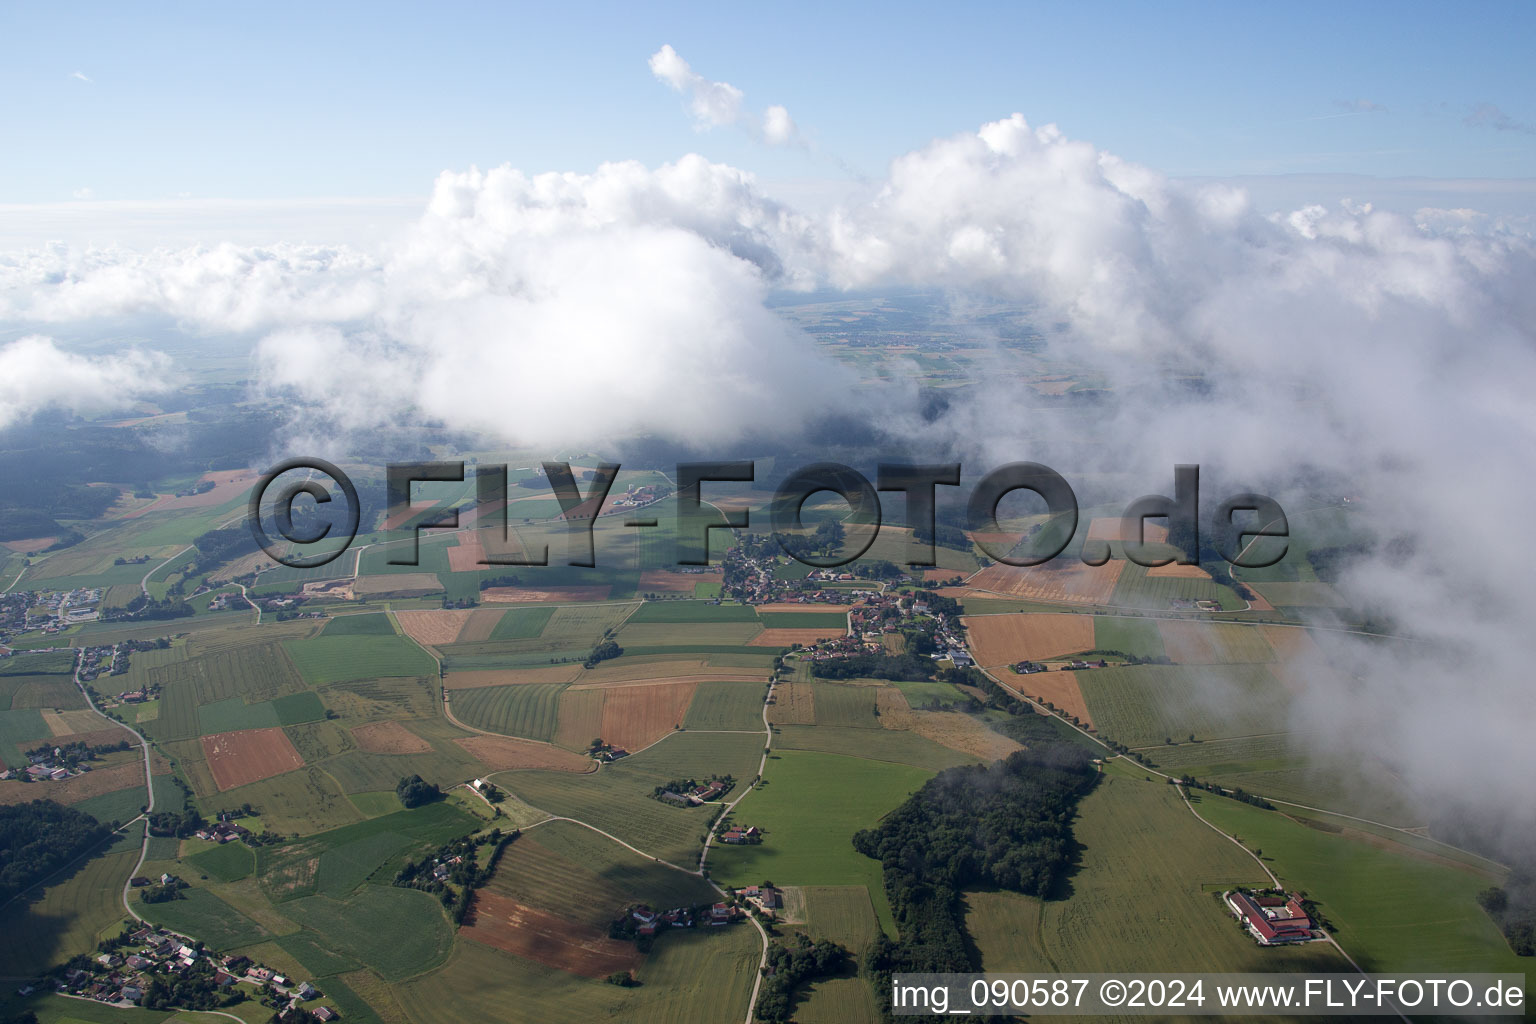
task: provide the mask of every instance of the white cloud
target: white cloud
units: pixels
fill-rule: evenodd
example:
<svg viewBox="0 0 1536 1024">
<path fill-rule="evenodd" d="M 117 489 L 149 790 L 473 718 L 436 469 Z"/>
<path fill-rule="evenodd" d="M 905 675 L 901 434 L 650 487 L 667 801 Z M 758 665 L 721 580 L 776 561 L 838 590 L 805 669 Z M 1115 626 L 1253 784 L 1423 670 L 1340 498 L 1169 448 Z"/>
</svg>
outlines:
<svg viewBox="0 0 1536 1024">
<path fill-rule="evenodd" d="M 48 408 L 57 408 L 81 415 L 102 413 L 127 408 L 143 397 L 169 389 L 172 380 L 170 360 L 161 353 L 134 350 L 109 356 L 87 357 L 65 352 L 45 336 L 27 335 L 0 348 L 0 429 Z"/>
<path fill-rule="evenodd" d="M 94 199 L 94 190 L 89 187 L 80 187 L 72 191 L 72 198 L 77 200 L 88 201 Z"/>
<path fill-rule="evenodd" d="M 82 72 L 77 70 L 71 73 L 70 77 L 76 80 L 89 84 L 94 84 L 94 80 L 86 75 Z"/>
<path fill-rule="evenodd" d="M 798 130 L 785 107 L 778 105 L 770 106 L 760 117 L 743 109 L 743 92 L 729 83 L 707 79 L 700 75 L 669 45 L 663 45 L 649 60 L 649 66 L 654 76 L 688 99 L 690 111 L 698 129 L 729 126 L 742 126 L 770 145 L 788 145 L 798 141 Z"/>
</svg>

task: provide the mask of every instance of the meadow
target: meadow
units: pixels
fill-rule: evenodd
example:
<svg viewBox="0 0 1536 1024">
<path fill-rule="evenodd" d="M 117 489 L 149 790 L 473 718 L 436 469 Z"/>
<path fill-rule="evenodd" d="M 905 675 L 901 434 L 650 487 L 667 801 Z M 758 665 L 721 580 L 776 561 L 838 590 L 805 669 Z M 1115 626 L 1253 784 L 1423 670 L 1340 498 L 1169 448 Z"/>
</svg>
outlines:
<svg viewBox="0 0 1536 1024">
<path fill-rule="evenodd" d="M 1081 849 L 1079 864 L 1053 899 L 1043 900 L 1008 892 L 967 893 L 966 924 L 988 971 L 1276 971 L 1349 970 L 1345 961 L 1326 945 L 1261 949 L 1239 928 L 1219 899 L 1219 892 L 1235 885 L 1256 886 L 1269 884 L 1260 867 L 1247 854 L 1189 814 L 1174 787 L 1160 781 L 1148 782 L 1128 769 L 1105 772 L 1096 788 L 1082 800 L 1073 830 Z"/>
<path fill-rule="evenodd" d="M 285 641 L 283 647 L 306 682 L 315 685 L 389 677 L 437 676 L 437 666 L 433 659 L 407 638 L 397 636 L 346 635 Z"/>
<path fill-rule="evenodd" d="M 874 825 L 931 777 L 930 771 L 887 762 L 812 751 L 782 751 L 769 759 L 764 784 L 736 805 L 733 823 L 761 827 L 766 834 L 763 844 L 740 846 L 717 844 L 711 848 L 709 864 L 715 880 L 739 887 L 770 880 L 779 885 L 864 885 L 884 927 L 894 928 L 883 890 L 880 863 L 855 852 L 851 840 L 854 832 Z"/>
<path fill-rule="evenodd" d="M 92 856 L 48 880 L 44 888 L 31 890 L 0 908 L 0 973 L 8 977 L 30 977 L 74 955 L 93 951 L 100 938 L 115 931 L 126 915 L 120 901 L 121 887 L 137 861 L 144 828 L 140 823 L 102 845 Z"/>
<path fill-rule="evenodd" d="M 742 682 L 704 682 L 699 684 L 683 724 L 688 729 L 715 730 L 761 730 L 763 725 L 762 714 L 765 684 Z"/>
<path fill-rule="evenodd" d="M 437 898 L 417 890 L 384 885 L 364 885 L 351 896 L 340 900 L 323 895 L 307 896 L 285 904 L 282 911 L 319 937 L 326 948 L 358 961 L 393 980 L 404 980 L 444 963 L 453 946 L 453 929 Z"/>
<path fill-rule="evenodd" d="M 1165 739 L 1185 740 L 1191 732 L 1200 740 L 1272 734 L 1288 728 L 1288 696 L 1265 667 L 1256 665 L 1225 665 L 1221 666 L 1145 666 L 1098 669 L 1076 673 L 1077 681 L 1099 734 L 1134 748 L 1163 745 Z"/>
<path fill-rule="evenodd" d="M 552 607 L 511 607 L 502 614 L 490 634 L 490 639 L 496 641 L 530 639 L 539 637 L 550 621 L 556 610 Z"/>
<path fill-rule="evenodd" d="M 1480 890 L 1499 883 L 1502 878 L 1371 835 L 1324 822 L 1306 822 L 1230 800 L 1196 793 L 1198 812 L 1226 833 L 1239 835 L 1250 849 L 1262 849 L 1265 861 L 1285 885 L 1305 890 L 1337 929 L 1337 939 L 1367 972 L 1447 971 L 1528 972 L 1529 961 L 1516 956 L 1474 898 Z"/>
<path fill-rule="evenodd" d="M 531 683 L 518 685 L 483 687 L 453 691 L 451 705 L 455 717 L 470 726 L 496 733 L 546 741 L 553 739 L 557 723 L 557 709 L 563 684 Z"/>
</svg>

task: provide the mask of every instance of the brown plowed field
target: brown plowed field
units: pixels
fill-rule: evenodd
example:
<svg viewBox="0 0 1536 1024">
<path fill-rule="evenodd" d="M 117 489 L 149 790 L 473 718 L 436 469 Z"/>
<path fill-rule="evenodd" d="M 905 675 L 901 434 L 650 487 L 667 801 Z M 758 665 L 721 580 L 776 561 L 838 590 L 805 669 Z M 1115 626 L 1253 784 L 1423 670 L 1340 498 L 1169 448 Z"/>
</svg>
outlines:
<svg viewBox="0 0 1536 1024">
<path fill-rule="evenodd" d="M 400 610 L 394 614 L 405 633 L 419 643 L 432 646 L 440 646 L 454 642 L 459 636 L 464 626 L 475 611 L 467 609 Z"/>
<path fill-rule="evenodd" d="M 45 549 L 57 542 L 57 537 L 45 537 L 17 540 L 4 542 L 2 546 L 14 552 L 29 555 Z"/>
<path fill-rule="evenodd" d="M 688 574 L 673 572 L 666 570 L 645 570 L 640 577 L 638 587 L 639 592 L 680 593 L 693 594 L 697 582 L 719 582 L 722 576 L 717 569 L 707 573 Z"/>
<path fill-rule="evenodd" d="M 301 767 L 306 763 L 281 728 L 274 727 L 223 733 L 201 737 L 201 745 L 209 770 L 220 791 L 224 791 L 272 777 Z"/>
<path fill-rule="evenodd" d="M 582 670 L 579 686 L 583 688 L 627 683 L 640 681 L 705 676 L 713 680 L 728 681 L 747 681 L 764 679 L 768 673 L 767 669 L 750 669 L 737 666 L 711 667 L 707 660 L 666 660 L 625 664 L 626 659 L 621 659 L 619 663 L 601 664 L 594 670 Z"/>
<path fill-rule="evenodd" d="M 538 590 L 519 587 L 494 587 L 481 592 L 482 601 L 489 603 L 580 603 L 604 601 L 608 596 L 612 586 L 600 585 L 596 586 L 578 586 L 554 587 Z"/>
<path fill-rule="evenodd" d="M 787 647 L 794 643 L 810 646 L 824 639 L 831 639 L 846 635 L 846 623 L 840 620 L 821 629 L 811 628 L 766 628 L 745 645 L 751 647 Z"/>
<path fill-rule="evenodd" d="M 887 729 L 910 731 L 949 748 L 987 762 L 999 760 L 1018 750 L 1023 749 L 1022 745 L 988 728 L 978 720 L 957 712 L 913 711 L 902 693 L 894 687 L 882 687 L 877 693 L 877 705 L 882 726 Z"/>
<path fill-rule="evenodd" d="M 1309 681 L 1320 673 L 1328 672 L 1324 654 L 1308 631 L 1300 628 L 1268 625 L 1258 627 L 1276 652 L 1278 662 L 1270 666 L 1270 671 L 1291 694 L 1300 695 L 1307 690 Z"/>
<path fill-rule="evenodd" d="M 652 683 L 606 689 L 602 712 L 602 725 L 597 733 L 607 742 L 634 751 L 649 745 L 671 732 L 682 723 L 697 686 L 696 680 Z"/>
<path fill-rule="evenodd" d="M 446 552 L 451 573 L 483 571 L 494 567 L 485 563 L 487 551 L 481 531 L 477 529 L 466 529 L 456 535 L 457 543 L 448 547 Z M 493 534 L 491 551 L 497 559 L 522 556 L 524 550 L 516 533 L 509 530 L 505 544 L 499 535 Z M 462 518 L 461 525 L 468 525 Z M 494 531 L 500 526 L 493 526 Z"/>
<path fill-rule="evenodd" d="M 387 754 L 414 754 L 431 753 L 432 745 L 397 721 L 382 721 L 355 726 L 351 730 L 352 736 L 362 750 L 372 753 Z"/>
<path fill-rule="evenodd" d="M 963 617 L 973 654 L 981 666 L 989 668 L 1013 664 L 1023 660 L 1042 661 L 1092 649 L 1095 643 L 1093 617 L 1088 615 L 1040 613 L 1015 614 Z"/>
<path fill-rule="evenodd" d="M 444 678 L 444 687 L 449 690 L 505 685 L 514 685 L 532 683 L 565 683 L 574 681 L 581 673 L 581 667 L 576 664 L 532 668 L 454 671 L 447 672 Z"/>
<path fill-rule="evenodd" d="M 1210 575 L 1198 565 L 1184 565 L 1174 562 L 1166 565 L 1148 568 L 1146 574 L 1147 578 L 1181 578 L 1210 580 Z"/>
<path fill-rule="evenodd" d="M 1122 542 L 1135 539 L 1135 522 L 1128 524 L 1120 517 L 1098 517 L 1091 521 L 1086 539 Z M 1146 543 L 1165 543 L 1167 536 L 1167 527 L 1150 520 L 1145 520 L 1144 535 Z"/>
<path fill-rule="evenodd" d="M 774 703 L 767 707 L 767 717 L 770 724 L 783 725 L 813 725 L 815 721 L 814 692 L 811 683 L 779 682 L 774 688 Z"/>
<path fill-rule="evenodd" d="M 453 741 L 493 771 L 524 769 L 539 769 L 583 773 L 595 770 L 597 764 L 590 759 L 548 744 L 508 737 L 478 735 Z"/>
<path fill-rule="evenodd" d="M 1010 687 L 1017 691 L 1050 703 L 1080 718 L 1085 727 L 1091 725 L 1091 718 L 1077 678 L 1085 673 L 1067 671 L 1048 671 L 1019 676 L 1004 668 L 996 674 Z"/>
<path fill-rule="evenodd" d="M 520 903 L 506 896 L 481 889 L 474 894 L 473 903 L 460 932 L 462 936 L 522 958 L 582 977 L 595 979 L 637 968 L 643 959 L 633 943 L 612 939 L 602 930 L 570 921 Z"/>
<path fill-rule="evenodd" d="M 1119 560 L 1111 560 L 1100 566 L 1089 566 L 1074 558 L 1062 557 L 1042 565 L 1019 567 L 996 563 L 980 571 L 971 578 L 966 589 L 983 590 L 994 594 L 1036 601 L 1082 605 L 1107 604 L 1125 563 Z"/>
</svg>

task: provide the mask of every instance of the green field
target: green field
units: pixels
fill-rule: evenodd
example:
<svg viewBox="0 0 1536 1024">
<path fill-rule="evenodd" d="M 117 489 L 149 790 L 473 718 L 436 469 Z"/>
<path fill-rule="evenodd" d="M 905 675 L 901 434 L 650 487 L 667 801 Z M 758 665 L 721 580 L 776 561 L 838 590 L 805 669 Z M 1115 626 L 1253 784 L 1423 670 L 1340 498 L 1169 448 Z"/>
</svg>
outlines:
<svg viewBox="0 0 1536 1024">
<path fill-rule="evenodd" d="M 1248 855 L 1191 815 L 1171 784 L 1144 781 L 1128 771 L 1105 773 L 1096 789 L 1083 799 L 1073 828 L 1081 849 L 1080 863 L 1060 898 L 1044 901 L 1010 892 L 978 892 L 967 894 L 967 929 L 981 952 L 985 971 L 1270 971 L 1349 970 L 1347 963 L 1326 945 L 1263 949 L 1239 929 L 1219 899 L 1220 891 L 1235 885 L 1268 885 L 1264 872 Z"/>
<path fill-rule="evenodd" d="M 284 904 L 283 913 L 317 934 L 324 948 L 367 965 L 388 978 L 402 980 L 436 967 L 446 959 L 453 943 L 453 929 L 436 898 L 421 891 L 385 885 L 366 885 L 344 901 L 320 895 L 306 897 Z"/>
<path fill-rule="evenodd" d="M 1112 606 L 1156 610 L 1168 609 L 1172 599 L 1217 601 L 1223 611 L 1242 610 L 1246 605 L 1231 589 L 1217 584 L 1209 578 L 1147 577 L 1147 568 L 1127 560 L 1109 601 Z"/>
<path fill-rule="evenodd" d="M 763 726 L 762 714 L 765 685 L 751 682 L 703 682 L 698 686 L 683 724 L 688 729 L 739 730 L 761 730 Z"/>
<path fill-rule="evenodd" d="M 711 603 L 687 600 L 646 601 L 627 621 L 632 624 L 649 623 L 750 623 L 758 622 L 758 616 L 752 607 L 733 603 L 716 605 Z"/>
<path fill-rule="evenodd" d="M 437 670 L 434 660 L 408 639 L 400 636 L 352 635 L 286 641 L 283 646 L 306 682 L 315 685 L 389 677 L 436 676 Z"/>
<path fill-rule="evenodd" d="M 43 675 L 52 674 L 69 676 L 73 674 L 75 659 L 74 651 L 67 650 L 57 650 L 34 653 L 20 653 L 4 659 L 0 659 L 0 677 L 24 675 Z"/>
<path fill-rule="evenodd" d="M 239 730 L 275 727 L 281 724 L 274 702 L 266 701 L 250 704 L 238 697 L 232 697 L 224 700 L 201 706 L 197 711 L 200 734 L 206 735 Z"/>
<path fill-rule="evenodd" d="M 394 636 L 396 632 L 388 616 L 382 613 L 367 613 L 336 616 L 327 621 L 319 636 L 330 638 L 346 636 Z"/>
<path fill-rule="evenodd" d="M 553 738 L 556 726 L 559 696 L 565 685 L 540 683 L 472 688 L 453 691 L 451 705 L 455 717 L 470 726 L 501 734 L 547 741 Z"/>
<path fill-rule="evenodd" d="M 503 613 L 490 635 L 490 640 L 509 640 L 538 638 L 549 622 L 555 611 L 553 607 L 530 607 L 520 608 L 514 607 Z"/>
<path fill-rule="evenodd" d="M 975 759 L 910 732 L 881 729 L 794 725 L 774 726 L 774 750 L 807 750 L 841 754 L 911 766 L 934 772 L 960 764 L 973 763 Z"/>
<path fill-rule="evenodd" d="M 780 885 L 864 885 L 883 925 L 893 927 L 882 885 L 880 863 L 857 853 L 850 842 L 854 832 L 874 825 L 932 776 L 929 771 L 888 762 L 810 751 L 782 751 L 769 760 L 764 785 L 741 801 L 733 813 L 733 823 L 761 827 L 766 834 L 763 844 L 745 846 L 713 845 L 709 862 L 715 880 L 740 887 L 768 880 Z"/>
<path fill-rule="evenodd" d="M 241 842 L 235 841 L 211 847 L 190 855 L 186 859 L 211 878 L 223 882 L 232 882 L 247 877 L 254 871 L 255 859 L 251 849 Z"/>
<path fill-rule="evenodd" d="M 912 708 L 919 708 L 931 702 L 937 702 L 942 705 L 965 704 L 970 698 L 949 683 L 914 681 L 898 681 L 891 684 L 898 688 Z"/>
<path fill-rule="evenodd" d="M 37 746 L 40 741 L 51 737 L 52 733 L 44 720 L 40 711 L 36 709 L 0 711 L 0 760 L 9 768 L 24 768 L 29 763 L 23 752 L 27 749 Z"/>
<path fill-rule="evenodd" d="M 1266 735 L 1286 731 L 1289 721 L 1288 696 L 1273 675 L 1260 665 L 1229 665 L 1221 666 L 1145 666 L 1099 669 L 1077 673 L 1078 682 L 1098 733 L 1131 747 L 1161 746 L 1167 738 L 1183 740 L 1192 732 L 1199 740 Z"/>
<path fill-rule="evenodd" d="M 1120 651 L 1131 656 L 1154 659 L 1164 656 L 1165 652 L 1161 634 L 1156 620 L 1107 616 L 1097 616 L 1094 621 L 1095 637 L 1095 648 L 1102 651 Z"/>
<path fill-rule="evenodd" d="M 1410 848 L 1336 826 L 1309 824 L 1231 800 L 1197 794 L 1199 813 L 1227 833 L 1240 835 L 1249 848 L 1261 848 L 1270 867 L 1284 884 L 1305 890 L 1337 929 L 1338 942 L 1369 972 L 1462 971 L 1529 973 L 1529 960 L 1515 956 L 1492 921 L 1475 901 L 1476 893 L 1501 879 L 1422 854 Z"/>
<path fill-rule="evenodd" d="M 7 709 L 21 710 L 27 708 L 64 710 L 85 708 L 86 704 L 84 697 L 70 675 L 39 674 L 35 675 L 16 675 L 0 677 L 0 711 Z"/>
<path fill-rule="evenodd" d="M 230 950 L 270 938 L 271 932 L 202 885 L 182 890 L 181 898 L 157 904 L 137 904 L 135 908 L 143 918 L 204 942 L 218 950 Z"/>
<path fill-rule="evenodd" d="M 881 729 L 880 720 L 876 713 L 877 687 L 824 682 L 819 680 L 812 683 L 815 705 L 815 726 L 873 729 Z"/>
</svg>

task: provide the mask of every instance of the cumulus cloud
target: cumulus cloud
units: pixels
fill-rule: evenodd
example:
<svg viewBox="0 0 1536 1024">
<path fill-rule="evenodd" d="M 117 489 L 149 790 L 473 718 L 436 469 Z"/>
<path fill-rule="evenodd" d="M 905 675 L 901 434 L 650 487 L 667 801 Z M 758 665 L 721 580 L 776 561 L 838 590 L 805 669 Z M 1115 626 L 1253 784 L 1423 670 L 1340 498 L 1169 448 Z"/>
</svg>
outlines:
<svg viewBox="0 0 1536 1024">
<path fill-rule="evenodd" d="M 696 127 L 703 129 L 728 126 L 741 126 L 768 144 L 777 146 L 793 144 L 799 139 L 798 129 L 785 107 L 779 105 L 769 106 L 760 117 L 744 109 L 742 91 L 726 82 L 710 80 L 697 73 L 670 45 L 663 45 L 649 60 L 649 67 L 656 78 L 687 98 Z"/>
<path fill-rule="evenodd" d="M 170 360 L 161 353 L 135 350 L 102 357 L 85 357 L 60 350 L 49 337 L 29 334 L 0 348 L 0 429 L 51 407 L 82 415 L 97 414 L 128 408 L 143 397 L 169 389 L 172 380 Z"/>
<path fill-rule="evenodd" d="M 1200 462 L 1215 495 L 1253 487 L 1290 500 L 1352 493 L 1362 525 L 1399 543 L 1352 567 L 1341 586 L 1395 632 L 1416 638 L 1359 656 L 1346 632 L 1321 632 L 1329 660 L 1298 680 L 1296 732 L 1347 766 L 1371 755 L 1428 806 L 1449 801 L 1536 823 L 1526 780 L 1536 774 L 1536 705 L 1525 681 L 1536 650 L 1527 625 L 1536 614 L 1526 568 L 1505 550 L 1520 510 L 1536 505 L 1536 478 L 1523 463 L 1536 445 L 1535 249 L 1466 209 L 1423 209 L 1413 218 L 1358 203 L 1304 205 L 1282 214 L 1260 213 L 1243 190 L 1218 183 L 1180 183 L 1017 114 L 901 155 L 871 197 L 816 215 L 765 199 L 750 174 L 694 156 L 655 168 L 616 162 L 586 174 L 527 174 L 510 167 L 442 174 L 419 224 L 383 256 L 299 246 L 201 248 L 151 253 L 53 248 L 0 258 L 0 318 L 57 322 L 154 310 L 189 324 L 260 332 L 257 363 L 264 386 L 321 422 L 361 429 L 423 417 L 513 442 L 560 444 L 638 435 L 710 444 L 785 429 L 835 408 L 985 466 L 1025 458 L 1132 482 L 1124 498 L 1168 487 L 1175 462 Z M 1022 402 L 1016 376 L 981 380 L 940 415 L 923 417 L 901 394 L 866 394 L 767 307 L 771 289 L 940 287 L 954 302 L 1027 307 L 1050 334 L 1043 355 L 1107 382 L 1114 397 L 1091 414 L 1042 416 Z M 686 63 L 664 48 L 658 75 L 694 89 Z M 1289 504 L 1295 533 L 1306 535 L 1305 505 Z M 704 109 L 740 109 L 726 92 Z"/>
</svg>

